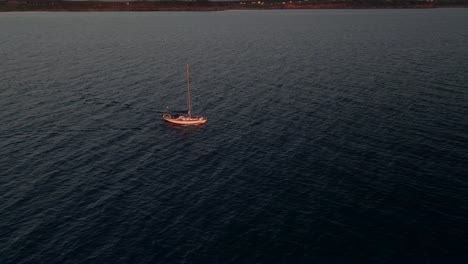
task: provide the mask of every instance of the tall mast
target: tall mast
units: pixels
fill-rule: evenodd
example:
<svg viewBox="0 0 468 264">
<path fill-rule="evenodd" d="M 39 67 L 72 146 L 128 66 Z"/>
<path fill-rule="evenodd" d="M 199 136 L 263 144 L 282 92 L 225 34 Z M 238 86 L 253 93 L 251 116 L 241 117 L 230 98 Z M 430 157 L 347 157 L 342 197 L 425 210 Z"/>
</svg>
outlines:
<svg viewBox="0 0 468 264">
<path fill-rule="evenodd" d="M 189 68 L 189 64 L 186 65 L 186 69 L 187 87 L 187 92 L 188 100 L 187 98 L 188 112 L 188 117 L 192 117 L 191 103 L 190 88 L 190 83 Z"/>
</svg>

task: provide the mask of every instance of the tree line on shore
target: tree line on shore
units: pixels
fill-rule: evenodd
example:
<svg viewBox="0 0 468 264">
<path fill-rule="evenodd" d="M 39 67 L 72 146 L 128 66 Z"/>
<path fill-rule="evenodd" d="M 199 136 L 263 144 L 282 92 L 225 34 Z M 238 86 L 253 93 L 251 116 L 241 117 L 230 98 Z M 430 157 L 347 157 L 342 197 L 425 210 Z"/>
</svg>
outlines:
<svg viewBox="0 0 468 264">
<path fill-rule="evenodd" d="M 42 11 L 211 11 L 231 9 L 303 9 L 326 8 L 428 8 L 452 6 L 468 7 L 468 0 L 262 0 L 230 1 L 188 0 L 140 0 L 118 1 L 106 0 L 102 1 L 96 0 L 89 1 L 47 0 L 0 0 L 0 11 L 33 11 L 37 10 Z"/>
</svg>

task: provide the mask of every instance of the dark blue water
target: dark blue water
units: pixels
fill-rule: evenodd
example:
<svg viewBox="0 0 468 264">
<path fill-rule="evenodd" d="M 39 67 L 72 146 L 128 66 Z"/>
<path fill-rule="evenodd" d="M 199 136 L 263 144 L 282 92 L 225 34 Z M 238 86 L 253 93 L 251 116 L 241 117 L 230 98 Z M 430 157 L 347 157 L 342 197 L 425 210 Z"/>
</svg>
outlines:
<svg viewBox="0 0 468 264">
<path fill-rule="evenodd" d="M 355 263 L 462 263 L 468 241 L 468 9 L 438 9 L 434 10 L 356 10 L 185 12 L 124 13 L 0 13 L 0 263 Z M 164 108 L 185 109 L 185 63 L 191 63 L 194 112 L 209 118 L 206 127 L 178 127 L 162 122 Z"/>
</svg>

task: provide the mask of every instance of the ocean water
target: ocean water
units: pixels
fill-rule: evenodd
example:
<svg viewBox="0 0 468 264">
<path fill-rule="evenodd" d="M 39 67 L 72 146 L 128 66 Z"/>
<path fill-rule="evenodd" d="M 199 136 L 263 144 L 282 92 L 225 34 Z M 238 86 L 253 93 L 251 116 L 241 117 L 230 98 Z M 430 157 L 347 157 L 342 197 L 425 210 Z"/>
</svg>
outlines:
<svg viewBox="0 0 468 264">
<path fill-rule="evenodd" d="M 0 263 L 346 263 L 462 263 L 465 258 L 468 233 L 468 9 L 427 9 L 423 10 L 313 10 L 279 11 L 68 13 L 33 12 L 0 13 Z M 179 127 L 164 122 L 161 116 L 164 109 L 185 110 L 185 63 L 190 63 L 194 113 L 208 117 L 207 126 Z"/>
</svg>

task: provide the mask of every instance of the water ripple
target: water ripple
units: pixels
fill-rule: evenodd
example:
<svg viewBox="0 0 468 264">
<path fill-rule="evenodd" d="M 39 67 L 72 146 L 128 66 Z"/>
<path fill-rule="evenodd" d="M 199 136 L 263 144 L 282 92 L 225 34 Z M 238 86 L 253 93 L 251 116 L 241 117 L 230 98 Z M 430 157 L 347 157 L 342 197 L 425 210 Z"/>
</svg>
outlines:
<svg viewBox="0 0 468 264">
<path fill-rule="evenodd" d="M 0 263 L 104 263 L 257 262 L 261 263 L 366 261 L 371 262 L 435 262 L 455 259 L 463 254 L 467 236 L 466 161 L 468 157 L 467 120 L 468 104 L 466 31 L 462 26 L 468 16 L 464 9 L 438 9 L 434 10 L 319 10 L 228 12 L 57 13 L 37 12 L 3 14 L 0 26 L 2 66 L 0 70 L 0 172 Z M 207 126 L 182 127 L 164 123 L 160 116 L 166 107 L 176 110 L 186 108 L 184 63 L 192 64 L 192 90 L 194 111 L 209 117 Z"/>
</svg>

